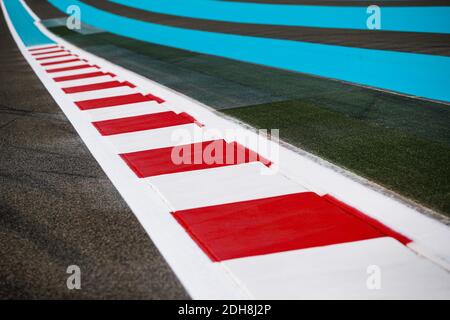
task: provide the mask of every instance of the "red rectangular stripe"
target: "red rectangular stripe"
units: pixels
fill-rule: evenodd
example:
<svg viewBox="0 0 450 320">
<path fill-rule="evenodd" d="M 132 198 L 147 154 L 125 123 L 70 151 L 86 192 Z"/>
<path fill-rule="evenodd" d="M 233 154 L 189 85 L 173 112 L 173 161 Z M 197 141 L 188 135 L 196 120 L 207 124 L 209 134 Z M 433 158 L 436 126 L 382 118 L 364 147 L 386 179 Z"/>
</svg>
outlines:
<svg viewBox="0 0 450 320">
<path fill-rule="evenodd" d="M 51 45 L 53 46 L 49 46 L 37 48 L 29 49 L 29 52 L 33 52 L 43 50 L 54 49 L 59 47 L 56 45 Z"/>
<path fill-rule="evenodd" d="M 141 178 L 166 174 L 219 167 L 244 163 L 259 161 L 268 166 L 272 163 L 253 151 L 246 148 L 236 142 L 226 143 L 223 139 L 177 146 L 121 154 L 121 156 L 131 169 Z"/>
<path fill-rule="evenodd" d="M 140 93 L 131 94 L 116 96 L 101 98 L 87 100 L 75 102 L 76 105 L 82 110 L 86 110 L 98 108 L 108 107 L 121 105 L 142 102 L 155 100 L 155 97 L 151 95 L 143 95 Z"/>
<path fill-rule="evenodd" d="M 81 65 L 73 66 L 69 67 L 65 67 L 50 69 L 46 69 L 47 74 L 48 73 L 51 73 L 67 71 L 82 69 L 89 68 L 93 67 L 98 68 L 98 66 L 88 64 L 85 64 Z"/>
<path fill-rule="evenodd" d="M 177 114 L 172 111 L 129 117 L 95 122 L 93 124 L 101 134 L 105 136 L 140 131 L 147 130 L 180 125 L 194 123 L 195 119 L 184 113 Z"/>
<path fill-rule="evenodd" d="M 43 52 L 33 53 L 32 56 L 37 56 L 49 54 L 63 52 L 67 52 L 66 50 L 60 49 L 62 50 L 47 51 Z"/>
<path fill-rule="evenodd" d="M 77 56 L 69 53 L 66 54 L 65 54 L 53 56 L 44 57 L 36 58 L 36 60 L 44 60 L 57 58 L 71 56 Z"/>
<path fill-rule="evenodd" d="M 189 234 L 213 261 L 217 261 L 309 248 L 383 237 L 387 235 L 372 225 L 355 216 L 344 209 L 311 192 L 305 192 L 262 199 L 205 207 L 174 212 L 173 215 Z"/>
<path fill-rule="evenodd" d="M 107 75 L 112 76 L 110 77 L 115 77 L 115 74 L 108 72 L 103 72 L 97 71 L 99 72 L 93 72 L 89 73 L 79 74 L 74 75 L 57 77 L 53 78 L 55 82 L 60 82 L 74 80 L 89 78 L 102 76 Z"/>
<path fill-rule="evenodd" d="M 49 62 L 41 63 L 41 66 L 46 66 L 60 64 L 72 62 L 80 61 L 82 60 L 78 58 L 74 58 L 72 59 L 62 60 L 51 62 Z"/>
<path fill-rule="evenodd" d="M 146 97 L 150 98 L 151 100 L 155 101 L 160 104 L 161 103 L 165 102 L 166 101 L 161 98 L 151 94 L 146 94 Z"/>
<path fill-rule="evenodd" d="M 105 89 L 119 87 L 123 86 L 127 86 L 131 88 L 132 88 L 136 87 L 134 85 L 127 81 L 123 82 L 115 81 L 107 81 L 109 82 L 104 82 L 77 86 L 64 88 L 62 89 L 65 93 L 69 94 L 90 91 Z"/>
</svg>

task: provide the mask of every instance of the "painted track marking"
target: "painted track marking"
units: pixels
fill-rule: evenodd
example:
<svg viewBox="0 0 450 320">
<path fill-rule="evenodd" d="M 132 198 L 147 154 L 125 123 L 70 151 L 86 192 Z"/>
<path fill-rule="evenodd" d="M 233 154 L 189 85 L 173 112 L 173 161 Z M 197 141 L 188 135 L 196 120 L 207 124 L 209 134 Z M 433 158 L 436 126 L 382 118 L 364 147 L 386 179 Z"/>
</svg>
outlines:
<svg viewBox="0 0 450 320">
<path fill-rule="evenodd" d="M 195 296 L 211 297 L 218 294 L 228 293 L 228 297 L 237 295 L 242 297 L 248 295 L 258 297 L 259 291 L 255 291 L 249 283 L 247 276 L 238 276 L 240 274 L 236 268 L 232 276 L 237 277 L 237 281 L 233 283 L 228 283 L 226 279 L 230 274 L 223 274 L 222 268 L 233 270 L 232 261 L 238 262 L 247 259 L 253 259 L 260 260 L 268 256 L 272 257 L 276 255 L 279 256 L 287 252 L 281 252 L 249 258 L 231 260 L 227 260 L 226 263 L 218 263 L 209 265 L 195 249 L 189 243 L 180 231 L 170 222 L 166 216 L 150 221 L 150 216 L 148 216 L 148 207 L 142 207 L 139 202 L 150 203 L 154 210 L 162 213 L 167 209 L 163 209 L 165 203 L 170 209 L 170 207 L 163 195 L 164 203 L 157 202 L 159 201 L 151 191 L 144 191 L 147 195 L 148 199 L 144 198 L 133 200 L 136 197 L 132 194 L 141 194 L 143 185 L 150 186 L 151 189 L 144 190 L 154 190 L 151 180 L 162 177 L 168 177 L 172 174 L 145 179 L 133 179 L 125 169 L 124 163 L 120 163 L 116 153 L 112 151 L 117 142 L 116 138 L 125 138 L 122 145 L 133 143 L 136 138 L 143 134 L 149 134 L 166 130 L 174 130 L 170 127 L 152 130 L 147 130 L 123 134 L 119 134 L 108 137 L 102 137 L 97 133 L 98 137 L 95 136 L 94 128 L 88 119 L 92 119 L 92 114 L 96 109 L 85 111 L 78 110 L 68 97 L 61 89 L 55 86 L 56 83 L 51 80 L 39 66 L 37 60 L 33 60 L 28 52 L 27 54 L 22 46 L 21 48 L 22 52 L 51 93 L 66 113 L 94 155 L 105 170 L 115 185 L 116 185 L 141 221 L 147 230 L 153 230 L 149 235 L 156 237 L 158 245 L 164 248 L 163 253 L 167 255 L 169 262 L 175 266 L 177 274 L 181 275 L 181 279 L 190 292 Z M 200 108 L 188 100 L 180 99 L 190 108 L 184 109 L 188 113 L 194 112 L 193 116 L 205 123 L 206 126 L 214 126 L 218 123 L 215 117 L 211 115 L 206 116 L 207 112 L 200 105 Z M 150 85 L 155 91 L 151 93 L 153 97 L 157 97 L 162 96 L 166 100 L 171 100 L 167 108 L 169 110 L 173 108 L 172 104 L 176 105 L 176 107 L 183 110 L 179 105 L 180 96 L 171 94 L 160 86 Z M 176 238 L 185 239 L 181 242 L 178 242 L 178 247 L 184 248 L 181 251 L 166 244 L 167 240 L 163 235 L 153 228 L 149 227 L 154 223 L 165 224 L 164 232 L 175 231 L 170 235 Z M 116 73 L 120 73 L 127 79 L 139 86 L 148 86 L 148 80 L 143 81 L 140 78 L 113 66 L 109 63 L 103 62 L 109 68 L 99 68 L 102 70 L 110 70 Z M 120 104 L 112 108 L 107 102 L 106 106 L 100 101 L 96 106 L 100 105 L 100 109 L 108 109 L 111 115 L 114 113 L 113 109 L 124 109 L 140 103 Z M 446 278 L 433 265 L 429 265 L 427 270 L 432 271 L 432 275 L 433 283 L 437 283 L 436 279 L 440 279 L 444 284 Z M 69 81 L 86 79 L 90 77 L 84 77 L 79 74 L 73 74 L 74 70 L 68 70 L 64 77 L 70 77 L 61 80 Z M 193 262 L 187 262 L 193 259 L 200 262 L 196 265 L 202 270 L 200 278 L 193 269 L 188 268 L 189 272 L 185 271 L 187 265 Z M 212 290 L 208 289 L 198 283 L 209 283 L 213 274 L 216 276 L 214 283 L 219 284 Z M 262 279 L 261 283 L 266 289 L 270 290 L 270 277 Z M 164 107 L 167 103 L 165 101 L 151 102 L 146 101 L 139 105 L 154 103 L 152 104 Z M 189 260 L 185 260 L 180 256 L 180 252 L 190 252 Z M 93 56 L 83 52 L 81 55 L 88 57 L 88 61 L 98 62 Z M 58 39 L 56 39 L 72 50 L 78 52 L 76 48 Z M 410 253 L 414 258 L 412 259 L 414 263 L 422 263 L 423 259 L 418 258 Z M 296 174 L 288 174 L 289 178 L 298 182 L 298 175 Z M 311 185 L 310 179 L 304 179 L 302 185 L 306 186 Z M 328 204 L 338 211 L 343 211 L 338 205 Z M 321 172 L 316 177 L 314 185 L 320 181 Z M 20 46 L 20 40 L 13 30 L 13 35 Z M 319 254 L 321 248 L 316 249 L 306 249 L 309 250 L 319 250 L 319 251 L 307 251 Z M 288 157 L 283 160 L 289 159 L 288 155 L 283 149 L 281 155 Z M 362 245 L 366 241 L 356 241 L 355 245 Z M 192 173 L 206 171 L 205 168 L 199 168 L 203 170 L 191 171 Z M 389 294 L 398 295 L 400 291 L 393 291 Z M 218 170 L 224 167 L 212 168 L 206 170 Z M 105 112 L 103 120 L 108 120 L 108 116 Z M 384 242 L 383 246 L 396 246 Z M 176 261 L 184 261 L 183 267 Z M 321 293 L 324 295 L 328 294 L 332 288 L 325 292 Z M 412 285 L 409 288 L 419 289 L 419 287 Z M 444 287 L 442 293 L 446 293 L 448 289 Z M 184 171 L 176 174 L 187 174 L 188 172 Z M 161 196 L 161 188 L 156 195 Z M 329 270 L 328 273 L 333 275 L 333 270 Z M 107 73 L 103 73 L 95 76 L 103 76 Z M 218 205 L 222 205 L 227 206 L 226 202 Z M 289 168 L 283 167 L 289 173 Z M 11 25 L 9 21 L 9 27 L 14 30 Z M 318 197 L 309 191 L 309 194 Z M 405 252 L 409 250 L 402 247 Z M 281 173 L 286 176 L 286 171 Z M 428 290 L 433 290 L 433 288 L 428 287 Z M 107 140 L 111 144 L 105 143 Z M 322 247 L 328 248 L 333 246 Z M 41 26 L 41 30 L 45 30 Z M 419 294 L 418 290 L 415 294 Z M 115 100 L 115 97 L 110 98 Z M 165 253 L 170 251 L 170 254 Z M 235 164 L 233 167 L 239 165 Z M 265 291 L 261 289 L 261 292 Z"/>
</svg>

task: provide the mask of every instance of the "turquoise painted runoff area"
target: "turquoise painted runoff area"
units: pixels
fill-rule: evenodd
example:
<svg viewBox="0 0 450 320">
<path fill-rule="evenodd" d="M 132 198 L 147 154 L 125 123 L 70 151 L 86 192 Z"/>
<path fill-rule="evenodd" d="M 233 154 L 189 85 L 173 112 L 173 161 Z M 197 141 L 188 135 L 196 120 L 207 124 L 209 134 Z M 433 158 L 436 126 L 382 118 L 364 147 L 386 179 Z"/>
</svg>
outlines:
<svg viewBox="0 0 450 320">
<path fill-rule="evenodd" d="M 65 11 L 68 5 L 74 4 L 80 6 L 82 22 L 118 35 L 162 45 L 208 54 L 274 67 L 332 78 L 437 100 L 450 102 L 450 58 L 441 56 L 366 49 L 283 40 L 217 33 L 171 27 L 136 20 L 112 14 L 98 9 L 76 0 L 47 0 L 60 10 Z"/>
<path fill-rule="evenodd" d="M 55 43 L 46 36 L 35 26 L 33 18 L 18 0 L 3 0 L 4 4 L 9 16 L 16 31 L 19 35 L 23 42 L 25 46 L 29 46 L 49 44 Z"/>
<path fill-rule="evenodd" d="M 214 20 L 232 22 L 313 27 L 328 28 L 359 29 L 367 29 L 366 22 L 370 14 L 365 6 L 358 6 L 357 1 L 354 6 L 326 6 L 246 3 L 204 0 L 150 0 L 109 0 L 122 5 L 153 12 L 193 18 Z M 439 33 L 450 33 L 450 6 L 433 6 L 431 7 L 381 7 L 381 29 L 393 31 Z"/>
</svg>

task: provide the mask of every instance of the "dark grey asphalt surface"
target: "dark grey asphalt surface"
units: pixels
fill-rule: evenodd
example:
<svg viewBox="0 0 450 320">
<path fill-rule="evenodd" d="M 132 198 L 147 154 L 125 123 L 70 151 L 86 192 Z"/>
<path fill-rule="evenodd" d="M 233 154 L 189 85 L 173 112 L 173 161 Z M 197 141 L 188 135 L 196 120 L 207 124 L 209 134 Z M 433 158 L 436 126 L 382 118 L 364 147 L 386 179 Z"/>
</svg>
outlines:
<svg viewBox="0 0 450 320">
<path fill-rule="evenodd" d="M 41 299 L 77 298 L 172 299 L 189 298 L 179 282 L 132 213 L 91 155 L 75 131 L 21 55 L 10 35 L 2 15 L 0 23 L 0 229 L 0 299 L 22 298 Z M 81 268 L 81 290 L 68 290 L 66 286 L 66 268 L 73 263 Z"/>
</svg>

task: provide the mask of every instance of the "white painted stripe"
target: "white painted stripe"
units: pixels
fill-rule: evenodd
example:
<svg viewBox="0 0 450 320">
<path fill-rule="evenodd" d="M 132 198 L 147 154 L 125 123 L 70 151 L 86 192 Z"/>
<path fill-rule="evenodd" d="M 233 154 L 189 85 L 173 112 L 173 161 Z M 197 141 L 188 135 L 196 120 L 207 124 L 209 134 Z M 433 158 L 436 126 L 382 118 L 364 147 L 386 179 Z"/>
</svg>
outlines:
<svg viewBox="0 0 450 320">
<path fill-rule="evenodd" d="M 82 111 L 89 116 L 92 122 L 122 118 L 141 115 L 162 112 L 172 110 L 167 107 L 154 101 L 150 101 L 146 102 L 143 102 L 124 105 L 111 107 L 100 108 Z"/>
<path fill-rule="evenodd" d="M 57 77 L 69 76 L 74 75 L 88 73 L 100 71 L 103 71 L 99 69 L 94 67 L 86 67 L 88 68 L 77 69 L 73 70 L 63 71 L 48 73 L 50 77 L 54 78 Z M 50 68 L 44 70 L 52 69 L 56 69 L 58 67 L 54 67 Z M 82 63 L 85 64 L 87 63 Z"/>
<path fill-rule="evenodd" d="M 99 88 L 99 89 L 83 91 L 81 92 L 70 93 L 66 93 L 70 96 L 82 93 L 88 93 L 92 92 L 93 93 L 98 92 L 96 93 L 100 94 L 105 91 L 103 90 L 109 90 L 114 88 L 112 88 Z M 111 81 L 123 82 L 123 79 L 122 81 L 117 78 L 111 78 L 107 80 L 109 81 L 105 81 L 97 82 L 97 81 L 89 83 L 84 84 L 84 85 L 91 84 L 96 84 L 100 85 L 104 83 L 113 82 Z M 133 89 L 133 88 L 126 85 L 122 85 L 124 86 L 116 87 L 115 88 L 126 87 Z M 62 86 L 62 88 L 69 88 L 66 86 Z M 134 89 L 137 90 L 139 89 Z"/>
<path fill-rule="evenodd" d="M 448 299 L 450 291 L 450 279 L 448 273 L 425 259 L 416 255 L 394 239 L 388 237 L 302 250 L 296 250 L 279 253 L 230 260 L 223 263 L 242 285 L 258 299 Z M 367 282 L 371 274 L 367 272 L 369 266 L 379 266 L 381 286 L 380 290 L 368 290 Z"/>
<path fill-rule="evenodd" d="M 204 141 L 201 133 L 204 128 L 200 128 L 195 124 L 188 124 L 184 125 L 170 127 L 150 130 L 149 130 L 120 134 L 106 137 L 114 146 L 118 153 L 125 153 L 174 146 Z M 177 139 L 177 132 L 188 135 L 191 139 L 183 140 Z"/>
<path fill-rule="evenodd" d="M 105 89 L 89 91 L 85 92 L 75 93 L 68 95 L 73 101 L 79 101 L 111 97 L 129 94 L 140 93 L 139 89 L 135 88 L 131 88 L 127 86 L 123 86 L 119 87 Z"/>
<path fill-rule="evenodd" d="M 241 201 L 257 199 L 294 193 L 308 191 L 306 188 L 290 180 L 278 173 L 268 173 L 271 169 L 259 162 L 227 166 L 202 170 L 192 171 L 146 178 L 144 179 L 164 197 L 173 210 L 180 210 Z"/>
<path fill-rule="evenodd" d="M 42 66 L 44 68 L 47 70 L 47 69 L 62 68 L 76 66 L 85 64 L 88 62 L 82 61 L 75 61 L 71 62 L 61 63 L 58 64 Z M 74 59 L 70 57 L 65 57 L 68 58 L 61 61 L 67 60 Z M 47 62 L 46 60 L 45 62 Z"/>
<path fill-rule="evenodd" d="M 69 51 L 53 52 L 55 51 L 63 50 L 64 49 L 57 49 L 59 48 L 49 50 L 48 51 L 48 52 L 52 52 L 52 53 L 43 54 L 35 55 L 32 54 L 42 53 L 43 52 L 30 52 L 31 56 L 32 55 L 33 59 L 37 59 L 50 57 L 60 55 L 66 54 L 70 54 L 73 53 Z M 48 61 L 46 60 L 36 60 L 39 61 Z"/>
<path fill-rule="evenodd" d="M 54 62 L 66 60 L 70 59 L 79 58 L 77 55 L 74 54 L 70 54 L 72 55 L 59 57 L 49 59 L 37 60 L 36 61 L 40 64 L 48 62 Z M 57 56 L 57 54 L 54 55 Z M 38 58 L 40 57 L 35 57 Z M 62 54 L 64 54 L 63 52 Z"/>
<path fill-rule="evenodd" d="M 109 75 L 105 75 L 103 76 L 93 77 L 81 79 L 65 81 L 57 82 L 55 82 L 55 85 L 64 88 L 70 87 L 77 86 L 92 84 L 109 81 L 118 80 L 118 78 L 117 77 L 113 77 Z"/>
</svg>

